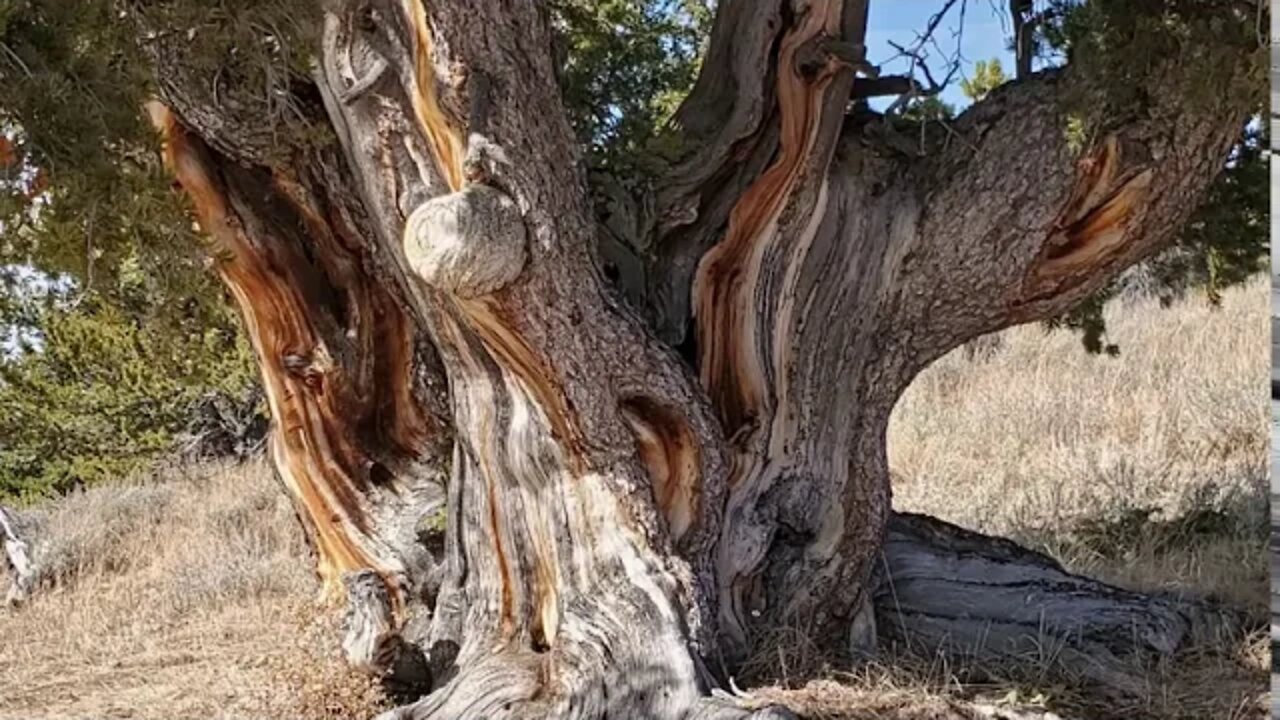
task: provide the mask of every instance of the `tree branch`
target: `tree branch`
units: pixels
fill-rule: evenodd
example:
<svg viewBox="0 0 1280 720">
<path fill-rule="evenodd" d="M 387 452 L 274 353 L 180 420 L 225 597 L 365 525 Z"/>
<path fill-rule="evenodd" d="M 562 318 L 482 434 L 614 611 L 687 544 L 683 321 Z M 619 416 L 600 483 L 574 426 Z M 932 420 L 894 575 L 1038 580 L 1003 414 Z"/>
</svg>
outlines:
<svg viewBox="0 0 1280 720">
<path fill-rule="evenodd" d="M 641 228 L 638 250 L 658 272 L 649 273 L 646 293 L 658 335 L 671 344 L 683 342 L 690 313 L 689 290 L 697 263 L 705 252 L 722 238 L 731 213 L 747 189 L 764 173 L 778 150 L 780 140 L 778 75 L 795 69 L 779 67 L 780 40 L 802 21 L 792 7 L 804 7 L 809 15 L 837 6 L 841 25 L 822 31 L 825 38 L 839 37 L 840 47 L 864 48 L 869 0 L 844 0 L 802 4 L 791 0 L 757 3 L 746 0 L 728 0 L 719 6 L 708 49 L 697 82 L 677 112 L 673 125 L 678 137 L 678 150 L 670 160 L 668 170 L 655 181 L 654 228 Z M 841 82 L 852 78 L 852 69 L 845 60 Z M 843 100 L 830 99 L 832 111 L 843 111 Z"/>
<path fill-rule="evenodd" d="M 1175 595 L 1135 593 L 1067 572 L 1052 559 L 1004 540 L 972 532 L 927 516 L 897 513 L 890 518 L 875 599 L 876 622 L 883 644 L 902 646 L 930 657 L 945 652 L 949 657 L 997 667 L 1023 664 L 1027 656 L 1039 654 L 1044 661 L 1099 685 L 1141 693 L 1141 681 L 1131 674 L 1135 663 L 1154 657 L 1168 658 L 1207 641 L 1254 630 L 1244 613 Z"/>
<path fill-rule="evenodd" d="M 917 92 L 919 87 L 914 77 L 907 75 L 893 75 L 874 78 L 869 78 L 855 82 L 851 96 L 855 99 L 865 99 L 876 97 L 900 95 Z"/>
<path fill-rule="evenodd" d="M 888 512 L 888 482 L 882 438 L 890 408 L 918 370 L 968 339 L 1005 327 L 1059 314 L 1170 239 L 1215 176 L 1248 110 L 1240 92 L 1197 102 L 1171 92 L 1114 119 L 1104 134 L 1081 143 L 1067 131 L 1075 101 L 1090 95 L 1070 71 L 1045 73 L 1004 86 L 955 121 L 949 134 L 920 159 L 885 152 L 852 121 L 831 156 L 822 150 L 828 119 L 845 107 L 816 101 L 804 81 L 790 87 L 788 43 L 804 25 L 802 19 L 782 32 L 774 64 L 778 125 L 762 124 L 724 164 L 697 168 L 688 176 L 715 178 L 717 186 L 685 185 L 689 222 L 671 229 L 655 252 L 666 273 L 651 292 L 665 331 L 678 338 L 685 278 L 696 267 L 693 297 L 698 369 L 729 436 L 733 470 L 720 563 L 722 626 L 749 639 L 756 627 L 815 616 L 818 636 L 830 638 L 865 604 L 865 549 L 879 544 Z M 1248 63 L 1242 52 L 1238 65 L 1222 68 L 1243 80 Z M 765 146 L 771 148 L 766 162 L 751 156 Z M 703 255 L 707 239 L 719 242 Z"/>
<path fill-rule="evenodd" d="M 1057 316 L 1105 284 L 1122 269 L 1150 255 L 1171 239 L 1223 166 L 1228 150 L 1250 110 L 1223 100 L 1196 107 L 1168 94 L 1147 111 L 1079 148 L 1066 130 L 1071 108 L 1065 104 L 1077 80 L 1068 70 L 1041 74 L 998 89 L 951 124 L 959 140 L 914 163 L 905 176 L 917 186 L 915 196 L 927 199 L 912 220 L 919 223 L 917 239 L 898 251 L 896 307 L 885 327 L 910 328 L 909 355 L 922 365 L 968 339 L 1014 324 Z"/>
</svg>

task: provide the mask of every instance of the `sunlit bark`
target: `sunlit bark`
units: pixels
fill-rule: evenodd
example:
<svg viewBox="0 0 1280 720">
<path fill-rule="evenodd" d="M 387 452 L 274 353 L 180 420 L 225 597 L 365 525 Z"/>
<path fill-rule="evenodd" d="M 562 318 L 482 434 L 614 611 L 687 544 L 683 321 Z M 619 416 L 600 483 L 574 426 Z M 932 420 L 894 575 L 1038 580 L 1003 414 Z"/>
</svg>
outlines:
<svg viewBox="0 0 1280 720">
<path fill-rule="evenodd" d="M 741 717 L 751 713 L 708 694 L 767 628 L 789 624 L 842 651 L 874 641 L 875 616 L 887 617 L 880 554 L 907 573 L 949 567 L 962 577 L 974 569 L 939 562 L 957 536 L 935 533 L 885 545 L 891 503 L 884 438 L 889 411 L 914 375 L 945 352 L 992 330 L 1059 314 L 1170 238 L 1217 171 L 1247 109 L 1224 101 L 1186 107 L 1170 96 L 1082 148 L 1068 142 L 1063 90 L 1076 80 L 1068 70 L 1035 75 L 997 90 L 955 122 L 946 138 L 907 154 L 878 140 L 881 120 L 846 114 L 864 64 L 865 1 L 721 2 L 702 76 L 675 119 L 679 148 L 647 196 L 616 199 L 648 210 L 610 243 L 643 272 L 624 281 L 628 304 L 597 270 L 597 240 L 609 220 L 596 217 L 556 85 L 547 15 L 529 3 L 355 0 L 328 5 L 314 80 L 338 143 L 331 155 L 303 153 L 278 167 L 245 168 L 219 151 L 235 133 L 178 104 L 152 114 L 167 136 L 167 159 L 216 249 L 214 263 L 240 308 L 259 359 L 274 421 L 272 455 L 310 530 L 328 586 L 350 592 L 348 654 L 371 672 L 426 672 L 431 693 L 396 718 L 599 717 Z M 1079 633 L 1090 613 L 1155 624 L 1180 612 L 1080 581 L 1093 603 L 1074 604 L 1063 637 Z M 1049 588 L 1066 581 L 1039 559 L 1013 553 L 1001 561 Z M 944 618 L 917 593 L 909 610 L 931 629 L 972 630 L 969 618 Z M 1193 634 L 1189 631 L 1141 651 L 1168 652 Z M 1010 607 L 1009 638 L 1026 625 Z"/>
</svg>

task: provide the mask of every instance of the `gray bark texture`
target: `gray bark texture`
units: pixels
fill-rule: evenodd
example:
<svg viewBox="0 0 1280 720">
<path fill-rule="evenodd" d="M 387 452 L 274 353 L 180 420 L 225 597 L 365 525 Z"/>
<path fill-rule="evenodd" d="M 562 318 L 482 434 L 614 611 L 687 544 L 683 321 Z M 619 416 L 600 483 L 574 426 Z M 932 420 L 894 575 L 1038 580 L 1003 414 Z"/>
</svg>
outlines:
<svg viewBox="0 0 1280 720">
<path fill-rule="evenodd" d="M 424 699 L 387 715 L 396 718 L 785 718 L 784 710 L 746 710 L 709 694 L 766 629 L 802 619 L 820 646 L 861 647 L 906 625 L 911 640 L 988 637 L 976 646 L 1008 656 L 1030 632 L 1076 637 L 1079 656 L 1173 650 L 1187 641 L 1200 617 L 1172 601 L 1138 597 L 1067 575 L 1046 559 L 892 515 L 884 433 L 893 404 L 918 371 L 954 347 L 1007 326 L 1056 316 L 1168 241 L 1206 190 L 1250 108 L 1230 95 L 1192 106 L 1163 94 L 1082 146 L 1067 137 L 1068 91 L 1085 82 L 1069 69 L 1033 74 L 998 89 L 938 135 L 903 144 L 884 120 L 849 102 L 865 74 L 866 0 L 721 1 L 701 76 L 672 123 L 679 151 L 632 195 L 586 178 L 557 84 L 548 11 L 536 4 L 480 0 L 336 0 L 325 4 L 315 69 L 315 121 L 331 129 L 337 142 L 280 157 L 252 146 L 255 128 L 237 128 L 188 74 L 160 67 L 162 101 L 151 113 L 166 139 L 166 158 L 222 256 L 216 265 L 247 322 L 276 424 L 270 450 L 313 540 L 326 586 L 349 601 L 345 650 L 353 663 L 422 690 Z M 1131 649 L 1097 639 L 1120 624 L 1143 629 Z M 600 272 L 600 253 L 627 270 L 616 288 Z M 156 47 L 154 55 L 181 69 L 181 47 Z M 893 591 L 877 579 L 883 555 Z"/>
<path fill-rule="evenodd" d="M 875 597 L 875 610 L 880 642 L 932 654 L 940 651 L 954 658 L 1015 665 L 1030 659 L 1106 686 L 1133 692 L 1139 685 L 1130 675 L 1133 656 L 1170 656 L 1204 642 L 1219 641 L 1225 633 L 1237 634 L 1248 629 L 1244 613 L 1178 596 L 1134 593 L 1068 572 L 1050 558 L 1007 541 L 975 533 L 926 516 L 896 513 L 889 522 Z"/>
<path fill-rule="evenodd" d="M 33 525 L 23 521 L 15 511 L 5 506 L 0 506 L 0 546 L 4 551 L 4 566 L 9 575 L 9 587 L 5 596 L 5 606 L 10 607 L 18 605 L 26 601 L 35 587 L 38 577 L 33 559 L 34 551 Z"/>
</svg>

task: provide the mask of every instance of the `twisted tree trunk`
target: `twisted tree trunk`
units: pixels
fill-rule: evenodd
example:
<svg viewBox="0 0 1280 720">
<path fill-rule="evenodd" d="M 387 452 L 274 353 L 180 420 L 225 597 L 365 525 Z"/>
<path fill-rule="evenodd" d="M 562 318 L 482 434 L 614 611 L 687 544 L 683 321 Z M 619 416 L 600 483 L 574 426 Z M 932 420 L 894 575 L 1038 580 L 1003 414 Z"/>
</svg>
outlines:
<svg viewBox="0 0 1280 720">
<path fill-rule="evenodd" d="M 864 58 L 866 1 L 721 2 L 701 78 L 675 119 L 679 151 L 641 197 L 611 197 L 609 217 L 597 217 L 557 88 L 547 13 L 533 4 L 478 0 L 353 0 L 327 4 L 313 88 L 336 145 L 298 150 L 284 163 L 248 145 L 187 76 L 160 68 L 165 106 L 152 108 L 172 169 L 218 249 L 215 264 L 238 304 L 256 349 L 275 424 L 271 452 L 314 542 L 327 587 L 352 598 L 346 647 L 353 661 L 378 673 L 397 672 L 431 694 L 392 715 L 407 718 L 743 717 L 750 713 L 708 693 L 765 628 L 800 620 L 822 646 L 866 645 L 890 505 L 884 436 L 889 412 L 913 376 L 948 350 L 995 329 L 1057 315 L 1169 239 L 1213 178 L 1249 108 L 1226 96 L 1194 107 L 1163 95 L 1082 149 L 1069 142 L 1064 91 L 1077 81 L 1069 70 L 1039 74 L 1001 88 L 962 116 L 942 139 L 905 154 L 884 141 L 885 122 L 849 110 Z M 1115 609 L 1156 624 L 1171 611 L 1091 586 L 1092 599 L 1070 607 L 1066 636 Z M 1037 568 L 1048 598 L 1065 581 L 1041 561 L 1010 554 L 1000 562 Z M 918 593 L 912 610 L 898 593 L 896 610 L 941 628 L 947 621 Z M 611 288 L 597 266 L 597 242 L 625 272 L 622 289 Z M 916 569 L 900 541 L 887 546 L 889 563 Z M 1148 644 L 1166 652 L 1190 634 L 1172 631 Z M 956 540 L 943 532 L 926 556 L 942 557 Z M 1012 638 L 1028 622 L 1013 606 L 1006 628 Z"/>
</svg>

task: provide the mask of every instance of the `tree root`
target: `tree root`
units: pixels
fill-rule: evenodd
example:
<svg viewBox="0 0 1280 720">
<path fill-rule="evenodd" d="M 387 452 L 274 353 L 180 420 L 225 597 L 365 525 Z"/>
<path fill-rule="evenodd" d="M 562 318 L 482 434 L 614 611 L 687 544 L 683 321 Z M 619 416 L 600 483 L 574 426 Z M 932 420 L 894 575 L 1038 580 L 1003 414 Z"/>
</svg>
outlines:
<svg viewBox="0 0 1280 720">
<path fill-rule="evenodd" d="M 931 653 L 940 651 L 985 663 L 1051 665 L 1118 689 L 1132 689 L 1137 681 L 1127 673 L 1135 658 L 1169 656 L 1198 644 L 1248 629 L 1244 613 L 1177 595 L 1135 593 L 1067 572 L 1055 560 L 1004 539 L 983 535 L 923 515 L 893 514 L 884 547 L 880 583 L 875 595 L 876 623 L 881 644 L 896 644 Z"/>
<path fill-rule="evenodd" d="M 1055 560 L 1004 539 L 974 533 L 931 517 L 895 513 L 890 520 L 874 604 L 874 634 L 881 647 L 906 646 L 913 651 L 940 652 L 986 665 L 1051 666 L 1119 690 L 1134 690 L 1139 682 L 1128 674 L 1136 657 L 1168 656 L 1197 644 L 1245 628 L 1244 614 L 1210 604 L 1170 595 L 1131 592 L 1067 572 Z M 568 659 L 568 653 L 539 653 L 513 648 L 482 656 L 463 666 L 450 682 L 419 701 L 380 715 L 377 720 L 426 720 L 466 718 L 679 718 L 686 720 L 790 719 L 796 716 L 782 707 L 751 709 L 726 692 L 703 693 L 691 680 L 664 671 L 660 662 L 638 662 L 621 648 L 596 647 L 591 657 L 614 657 L 605 677 Z M 571 652 L 583 658 L 582 647 Z"/>
<path fill-rule="evenodd" d="M 374 720 L 497 720 L 639 718 L 650 720 L 796 720 L 791 712 L 782 707 L 747 708 L 730 698 L 702 696 L 688 679 L 676 677 L 653 662 L 648 667 L 614 668 L 607 679 L 568 669 L 562 671 L 555 667 L 564 659 L 519 649 L 509 649 L 480 658 L 465 667 L 453 680 L 421 700 L 381 714 Z"/>
</svg>

